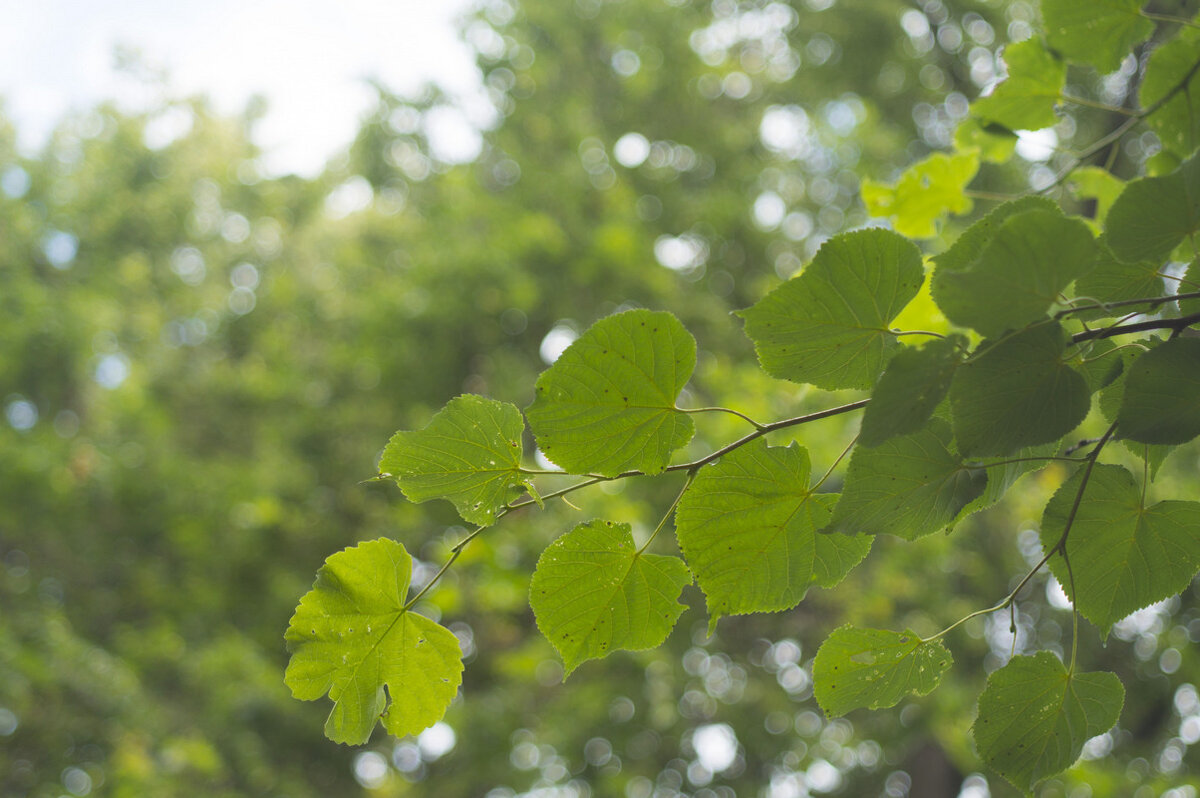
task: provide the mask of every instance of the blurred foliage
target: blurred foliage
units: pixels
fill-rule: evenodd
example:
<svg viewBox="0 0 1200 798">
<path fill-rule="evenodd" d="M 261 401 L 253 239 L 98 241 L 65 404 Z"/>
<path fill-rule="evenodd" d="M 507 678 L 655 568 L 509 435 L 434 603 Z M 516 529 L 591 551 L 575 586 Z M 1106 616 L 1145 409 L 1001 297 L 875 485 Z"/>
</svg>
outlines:
<svg viewBox="0 0 1200 798">
<path fill-rule="evenodd" d="M 442 725 L 414 740 L 377 737 L 357 750 L 333 745 L 322 737 L 324 706 L 293 701 L 282 684 L 286 620 L 326 555 L 361 540 L 394 536 L 416 556 L 414 580 L 428 579 L 462 533 L 450 504 L 412 505 L 372 477 L 377 453 L 395 429 L 422 427 L 447 397 L 472 391 L 526 406 L 547 345 L 620 308 L 643 306 L 673 311 L 700 341 L 691 398 L 772 419 L 813 409 L 804 390 L 767 379 L 729 311 L 747 306 L 808 260 L 824 237 L 869 221 L 857 195 L 860 178 L 886 180 L 950 142 L 971 98 L 995 80 L 999 47 L 1030 32 L 1031 4 L 988 0 L 742 2 L 489 0 L 462 23 L 497 115 L 477 159 L 460 165 L 439 161 L 421 120 L 450 102 L 435 90 L 405 98 L 384 90 L 348 152 L 314 180 L 263 176 L 252 140 L 255 113 L 222 118 L 201 100 L 171 101 L 136 114 L 105 105 L 65 120 L 40 153 L 18 153 L 12 126 L 0 127 L 0 450 L 0 795 L 160 796 L 449 795 L 741 796 L 1014 794 L 1005 783 L 979 775 L 967 738 L 981 679 L 1016 649 L 1061 647 L 1071 619 L 1041 577 L 1014 617 L 968 623 L 949 639 L 957 661 L 938 693 L 894 710 L 826 722 L 811 698 L 811 661 L 819 641 L 844 622 L 929 632 L 1005 594 L 1039 550 L 1033 520 L 1064 474 L 1050 467 L 996 509 L 914 545 L 888 539 L 842 584 L 783 614 L 727 620 L 708 638 L 700 593 L 684 592 L 691 607 L 662 649 L 586 663 L 565 684 L 553 649 L 537 635 L 527 601 L 528 579 L 544 546 L 575 523 L 603 515 L 644 534 L 680 485 L 642 480 L 576 495 L 542 513 L 526 511 L 482 535 L 420 609 L 454 630 L 468 655 L 462 691 Z M 1130 692 L 1118 729 L 1088 745 L 1083 764 L 1043 786 L 1041 796 L 1158 795 L 1198 779 L 1200 594 L 1195 589 L 1117 625 L 1107 648 L 1085 635 L 1088 668 L 1115 670 Z M 981 166 L 980 191 L 1024 190 L 1048 164 L 1021 160 Z M 853 423 L 837 418 L 802 432 L 818 463 L 835 459 Z M 688 453 L 701 455 L 743 431 L 737 418 L 704 418 Z M 1107 130 L 1107 112 L 1080 107 L 1057 123 L 1063 139 Z M 1159 475 L 1163 491 L 1196 475 L 1196 446 L 1172 454 Z M 1111 76 L 1072 72 L 1067 81 L 1118 103 L 1127 87 Z M 1145 136 L 1114 153 L 1113 171 L 1128 177 L 1155 151 Z M 162 141 L 163 119 L 184 120 L 185 134 Z M 1195 4 L 1162 2 L 1163 12 L 1183 13 Z M 719 768 L 711 751 L 734 751 Z"/>
</svg>

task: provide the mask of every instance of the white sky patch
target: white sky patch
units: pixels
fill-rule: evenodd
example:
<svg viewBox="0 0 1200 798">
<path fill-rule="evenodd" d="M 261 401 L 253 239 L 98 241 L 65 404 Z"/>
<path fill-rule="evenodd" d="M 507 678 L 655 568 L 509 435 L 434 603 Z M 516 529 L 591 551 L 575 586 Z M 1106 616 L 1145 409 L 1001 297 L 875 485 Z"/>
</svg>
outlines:
<svg viewBox="0 0 1200 798">
<path fill-rule="evenodd" d="M 233 0 L 175 0 L 166 4 L 131 0 L 41 0 L 25 3 L 6 3 L 0 34 L 0 89 L 5 115 L 16 121 L 25 151 L 36 150 L 65 112 L 85 109 L 110 98 L 126 111 L 147 108 L 162 98 L 157 87 L 116 71 L 114 55 L 118 47 L 141 53 L 144 63 L 164 69 L 171 95 L 208 94 L 222 113 L 238 113 L 252 96 L 265 96 L 269 110 L 256 129 L 256 142 L 266 149 L 267 172 L 316 174 L 330 156 L 350 144 L 361 115 L 372 107 L 374 94 L 364 79 L 374 77 L 395 92 L 408 93 L 433 80 L 464 105 L 472 122 L 485 124 L 488 113 L 471 52 L 456 36 L 453 20 L 468 6 L 466 0 L 425 3 L 409 0 L 262 0 L 247 4 Z M 175 119 L 154 141 L 168 139 L 183 126 Z M 456 142 L 442 145 L 456 158 L 467 145 Z"/>
<path fill-rule="evenodd" d="M 1049 160 L 1053 155 L 1058 144 L 1058 137 L 1053 128 L 1047 128 L 1035 131 L 1022 130 L 1016 131 L 1018 140 L 1015 146 L 1016 153 L 1024 159 L 1031 162 L 1044 162 Z"/>
<path fill-rule="evenodd" d="M 539 347 L 539 354 L 546 364 L 553 364 L 558 358 L 578 337 L 578 333 L 571 327 L 561 323 L 552 328 L 544 337 Z"/>
<path fill-rule="evenodd" d="M 709 724 L 697 728 L 693 733 L 692 744 L 699 764 L 711 773 L 719 773 L 730 767 L 736 759 L 738 743 L 736 735 L 728 724 Z"/>
</svg>

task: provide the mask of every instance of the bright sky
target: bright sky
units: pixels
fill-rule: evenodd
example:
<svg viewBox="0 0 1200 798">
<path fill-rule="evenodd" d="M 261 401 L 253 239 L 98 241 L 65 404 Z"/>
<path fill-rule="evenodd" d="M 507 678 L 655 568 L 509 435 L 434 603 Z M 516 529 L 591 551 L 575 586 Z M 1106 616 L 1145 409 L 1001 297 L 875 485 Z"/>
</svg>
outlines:
<svg viewBox="0 0 1200 798">
<path fill-rule="evenodd" d="M 131 109 L 147 101 L 145 86 L 113 70 L 118 46 L 138 50 L 148 64 L 166 69 L 175 95 L 205 93 L 225 112 L 238 112 L 255 93 L 267 97 L 270 111 L 258 130 L 259 143 L 267 148 L 268 171 L 315 174 L 329 156 L 350 142 L 361 114 L 371 107 L 372 93 L 363 78 L 374 77 L 396 92 L 410 91 L 430 79 L 477 109 L 479 78 L 469 51 L 456 37 L 452 19 L 467 6 L 467 0 L 0 0 L 0 92 L 5 114 L 17 122 L 24 148 L 36 148 L 65 111 L 85 109 L 101 100 L 114 99 Z"/>
</svg>

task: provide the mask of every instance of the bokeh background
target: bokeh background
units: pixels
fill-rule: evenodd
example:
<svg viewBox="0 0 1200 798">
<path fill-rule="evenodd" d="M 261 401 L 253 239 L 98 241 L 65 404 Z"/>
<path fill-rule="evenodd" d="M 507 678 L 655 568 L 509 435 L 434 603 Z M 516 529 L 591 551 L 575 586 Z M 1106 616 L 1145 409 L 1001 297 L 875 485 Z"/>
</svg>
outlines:
<svg viewBox="0 0 1200 798">
<path fill-rule="evenodd" d="M 1003 596 L 1039 556 L 1036 518 L 1065 473 L 1053 467 L 1026 478 L 1002 505 L 915 545 L 884 539 L 838 589 L 814 592 L 793 612 L 725 619 L 710 639 L 699 591 L 684 593 L 691 607 L 663 648 L 585 664 L 563 684 L 561 664 L 534 627 L 525 592 L 539 551 L 578 521 L 601 516 L 650 531 L 680 486 L 674 477 L 607 485 L 536 512 L 515 513 L 480 537 L 420 608 L 458 634 L 468 660 L 462 691 L 443 722 L 413 740 L 377 735 L 363 748 L 338 747 L 321 736 L 327 705 L 293 701 L 283 684 L 283 629 L 325 556 L 361 540 L 392 536 L 418 557 L 417 582 L 428 579 L 463 532 L 449 503 L 408 505 L 394 486 L 367 481 L 391 432 L 423 426 L 449 397 L 471 391 L 526 406 L 536 374 L 594 319 L 631 306 L 672 310 L 697 337 L 702 353 L 686 401 L 730 406 L 766 421 L 850 400 L 767 379 L 732 316 L 799 268 L 831 234 L 870 223 L 857 188 L 950 143 L 973 98 L 999 79 L 998 50 L 1032 31 L 1037 9 L 1021 0 L 489 0 L 432 11 L 407 3 L 56 3 L 4 3 L 0 61 L 0 435 L 0 796 L 383 796 L 800 798 L 811 795 L 976 798 L 1017 794 L 979 769 L 967 733 L 985 677 L 1014 651 L 1069 649 L 1071 613 L 1058 585 L 1039 576 L 1015 615 L 968 622 L 947 639 L 957 664 L 933 696 L 830 722 L 811 699 L 811 661 L 822 638 L 842 623 L 932 631 Z M 1196 798 L 1200 734 L 1200 609 L 1194 589 L 1121 622 L 1105 646 L 1085 624 L 1079 661 L 1119 673 L 1129 696 L 1118 728 L 1087 743 L 1081 766 L 1041 787 L 1040 795 Z M 1023 133 L 1014 160 L 984 169 L 974 213 L 992 208 L 985 195 L 1043 186 L 1070 141 L 1090 141 L 1114 124 L 1105 112 L 1079 109 L 1050 130 Z M 853 436 L 854 419 L 841 417 L 793 431 L 823 471 Z M 1154 487 L 1165 497 L 1195 492 L 1196 445 L 1172 454 Z M 1126 99 L 1133 67 L 1108 76 L 1072 72 L 1073 88 L 1114 104 Z M 705 418 L 685 456 L 700 456 L 745 431 L 736 418 Z M 1129 177 L 1156 148 L 1151 135 L 1130 138 L 1113 167 Z M 937 325 L 933 305 L 919 301 L 909 320 Z M 1195 13 L 1195 2 L 1162 2 L 1169 13 Z"/>
</svg>

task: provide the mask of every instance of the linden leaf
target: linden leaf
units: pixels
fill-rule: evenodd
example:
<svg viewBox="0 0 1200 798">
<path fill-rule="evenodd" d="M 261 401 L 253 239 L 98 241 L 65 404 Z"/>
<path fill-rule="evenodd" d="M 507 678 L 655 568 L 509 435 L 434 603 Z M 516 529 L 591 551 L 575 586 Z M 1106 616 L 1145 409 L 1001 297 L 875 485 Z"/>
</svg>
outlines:
<svg viewBox="0 0 1200 798">
<path fill-rule="evenodd" d="M 520 473 L 524 424 L 519 410 L 513 405 L 473 395 L 464 395 L 451 400 L 422 430 L 396 432 L 385 448 L 379 464 L 379 472 L 394 477 L 407 498 L 418 503 L 437 498 L 449 498 L 465 521 L 483 526 L 494 523 L 498 509 L 532 488 L 528 478 Z"/>
<path fill-rule="evenodd" d="M 1117 434 L 1124 439 L 1151 444 L 1182 444 L 1200 435 L 1200 339 L 1180 337 L 1166 341 L 1141 355 L 1130 365 L 1125 381 L 1124 395 L 1117 417 Z"/>
<path fill-rule="evenodd" d="M 936 532 L 952 523 L 962 509 L 983 493 L 987 478 L 985 470 L 966 466 L 962 458 L 950 449 L 951 437 L 949 425 L 941 419 L 933 419 L 927 428 L 910 435 L 891 439 L 875 448 L 857 447 L 850 460 L 845 479 L 845 485 L 828 530 L 853 534 L 891 534 L 910 540 Z"/>
<path fill-rule="evenodd" d="M 1011 130 L 1036 130 L 1052 126 L 1058 122 L 1053 106 L 1059 101 L 1066 77 L 1066 65 L 1045 49 L 1038 39 L 1033 38 L 1005 46 L 1001 55 L 1007 67 L 1008 77 L 996 86 L 990 95 L 976 99 L 971 106 L 976 117 L 1003 125 Z"/>
<path fill-rule="evenodd" d="M 834 631 L 819 648 L 813 664 L 813 685 L 815 698 L 828 716 L 837 717 L 857 708 L 879 709 L 894 706 L 909 695 L 925 696 L 936 687 L 952 662 L 952 657 L 940 640 L 924 641 L 910 630 L 902 634 L 886 630 L 864 629 L 846 625 Z"/>
<path fill-rule="evenodd" d="M 1105 238 L 1114 255 L 1127 263 L 1150 261 L 1160 265 L 1184 239 L 1195 235 L 1200 228 L 1200 155 L 1196 155 L 1170 174 L 1158 177 L 1147 177 L 1131 181 L 1113 203 L 1105 222 Z"/>
<path fill-rule="evenodd" d="M 1157 134 L 1165 150 L 1181 159 L 1193 152 L 1200 136 L 1200 70 L 1196 70 L 1197 54 L 1200 50 L 1200 31 L 1194 24 L 1180 29 L 1176 36 L 1157 47 L 1150 55 L 1139 90 L 1139 102 L 1143 108 L 1150 108 L 1165 99 L 1162 105 L 1145 119 L 1146 124 Z M 1175 89 L 1183 83 L 1182 91 Z"/>
<path fill-rule="evenodd" d="M 963 336 L 953 335 L 929 342 L 919 349 L 903 348 L 893 356 L 879 380 L 863 415 L 858 443 L 867 447 L 876 446 L 892 437 L 917 431 L 924 426 L 948 391 L 955 372 L 962 361 L 967 342 Z"/>
<path fill-rule="evenodd" d="M 1104 672 L 1070 673 L 1051 652 L 1042 651 L 1033 656 L 1018 656 L 990 675 L 979 701 L 978 715 L 972 729 L 977 748 L 984 761 L 1021 790 L 1029 794 L 1038 781 L 1065 770 L 1077 760 L 1086 741 L 1110 729 L 1118 719 L 1124 699 L 1124 688 L 1114 674 Z"/>
<path fill-rule="evenodd" d="M 284 636 L 291 656 L 284 678 L 296 699 L 315 700 L 327 693 L 335 703 L 324 729 L 332 741 L 353 745 L 366 743 L 379 719 L 389 733 L 399 736 L 418 733 L 441 719 L 461 684 L 462 652 L 454 633 L 405 607 L 413 563 L 403 546 L 387 538 L 362 543 L 329 556 L 319 571 L 313 588 L 301 599 Z"/>
<path fill-rule="evenodd" d="M 1107 636 L 1112 626 L 1128 614 L 1186 589 L 1200 567 L 1200 502 L 1166 501 L 1145 507 L 1141 490 L 1128 470 L 1116 465 L 1098 464 L 1093 468 L 1067 538 L 1066 549 L 1074 579 L 1061 555 L 1050 559 L 1050 568 L 1082 614 Z M 1048 551 L 1057 545 L 1076 500 L 1084 470 L 1079 470 L 1059 488 L 1046 506 L 1041 529 L 1042 546 Z"/>
<path fill-rule="evenodd" d="M 762 368 L 772 376 L 829 389 L 871 387 L 897 343 L 887 326 L 917 294 L 924 278 L 920 252 L 912 242 L 888 230 L 865 229 L 837 236 L 824 243 L 808 267 L 798 276 L 784 282 L 751 308 L 739 312 L 745 321 L 745 332 L 753 341 Z"/>
<path fill-rule="evenodd" d="M 590 326 L 537 380 L 535 401 L 525 412 L 544 456 L 568 471 L 615 476 L 627 470 L 641 470 L 652 474 L 664 471 L 674 451 L 689 442 L 695 430 L 690 416 L 675 407 L 676 399 L 691 375 L 696 363 L 696 341 L 672 314 L 639 309 L 613 315 Z"/>
<path fill-rule="evenodd" d="M 1140 14 L 1146 0 L 1090 0 L 1086 4 L 1074 0 L 1041 0 L 1041 10 L 1048 44 L 1070 61 L 1093 65 L 1102 73 L 1112 72 L 1119 67 L 1122 59 L 1137 44 L 1147 39 L 1154 31 L 1154 23 Z"/>
<path fill-rule="evenodd" d="M 980 344 L 972 358 L 958 368 L 949 393 L 955 437 L 963 457 L 1004 456 L 1021 447 L 1054 441 L 1069 433 L 1085 418 L 1090 404 L 1090 392 L 1086 379 L 1064 361 L 1065 335 L 1057 322 L 1039 324 L 995 340 L 986 340 Z"/>
<path fill-rule="evenodd" d="M 828 525 L 836 495 L 811 493 L 808 484 L 810 469 L 807 451 L 797 445 L 771 448 L 760 438 L 728 454 L 719 461 L 703 468 L 680 500 L 676 513 L 677 538 L 686 559 L 706 597 L 712 625 L 723 615 L 783 610 L 796 606 L 813 583 L 827 588 L 836 584 L 870 551 L 872 537 L 822 534 L 816 531 Z"/>
<path fill-rule="evenodd" d="M 660 646 L 686 607 L 677 601 L 682 591 L 693 578 L 680 558 L 639 552 L 628 524 L 597 521 L 579 525 L 553 542 L 540 556 L 530 587 L 530 602 L 539 628 L 562 657 L 567 675 L 587 659 L 600 658 L 617 649 L 640 651 Z"/>
<path fill-rule="evenodd" d="M 980 158 L 976 151 L 968 151 L 954 154 L 935 153 L 905 170 L 895 185 L 891 186 L 873 181 L 864 181 L 861 188 L 862 197 L 869 213 L 875 216 L 894 218 L 893 228 L 900 234 L 916 238 L 930 238 L 938 235 L 937 222 L 949 214 L 965 214 L 974 206 L 964 190 L 978 171 Z"/>
</svg>

